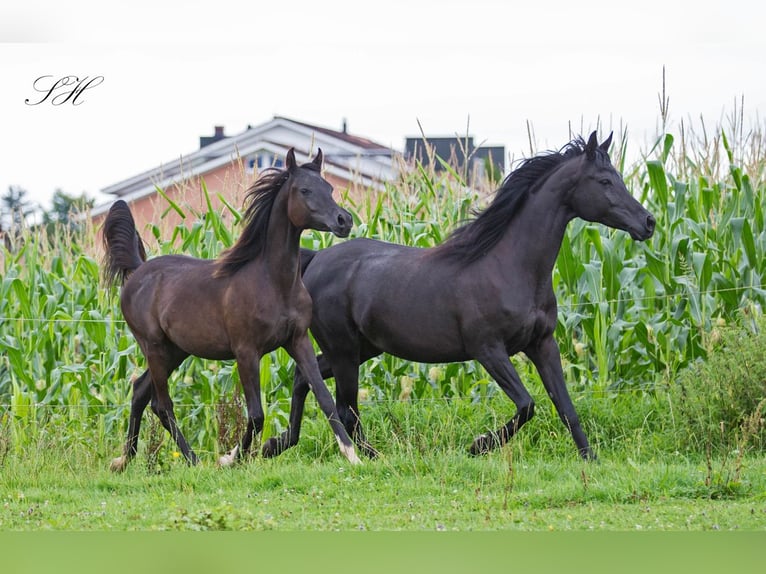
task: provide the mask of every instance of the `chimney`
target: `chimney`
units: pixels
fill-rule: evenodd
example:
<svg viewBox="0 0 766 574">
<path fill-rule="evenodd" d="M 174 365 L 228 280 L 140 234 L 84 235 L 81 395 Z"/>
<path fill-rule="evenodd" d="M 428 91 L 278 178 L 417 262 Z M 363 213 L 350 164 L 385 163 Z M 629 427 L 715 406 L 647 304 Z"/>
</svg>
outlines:
<svg viewBox="0 0 766 574">
<path fill-rule="evenodd" d="M 214 136 L 200 136 L 200 149 L 215 142 L 227 137 L 224 133 L 224 126 L 214 126 Z"/>
<path fill-rule="evenodd" d="M 344 118 L 342 120 L 342 132 L 343 134 L 347 134 L 347 120 L 348 119 Z"/>
</svg>

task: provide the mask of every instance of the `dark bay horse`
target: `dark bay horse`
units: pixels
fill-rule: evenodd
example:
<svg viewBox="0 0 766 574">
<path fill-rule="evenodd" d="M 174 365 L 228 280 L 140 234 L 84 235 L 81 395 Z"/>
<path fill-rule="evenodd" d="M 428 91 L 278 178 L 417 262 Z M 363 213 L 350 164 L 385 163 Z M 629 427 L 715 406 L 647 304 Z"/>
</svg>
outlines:
<svg viewBox="0 0 766 574">
<path fill-rule="evenodd" d="M 123 455 L 112 460 L 111 470 L 121 472 L 135 455 L 142 414 L 148 404 L 175 441 L 190 464 L 199 461 L 177 425 L 168 388 L 168 376 L 190 355 L 217 360 L 236 359 L 247 408 L 247 428 L 237 447 L 218 461 L 227 466 L 249 451 L 254 434 L 261 433 L 265 419 L 260 397 L 259 364 L 262 355 L 284 346 L 314 392 L 333 429 L 342 453 L 353 463 L 359 462 L 353 445 L 338 415 L 331 395 L 320 375 L 314 351 L 307 333 L 312 313 L 312 301 L 300 278 L 299 245 L 302 230 L 311 228 L 347 237 L 352 226 L 352 216 L 333 201 L 331 185 L 321 177 L 322 154 L 320 150 L 312 162 L 297 166 L 293 149 L 288 150 L 285 170 L 266 170 L 248 191 L 245 227 L 236 244 L 216 260 L 204 260 L 178 255 L 162 256 L 146 261 L 146 254 L 127 204 L 120 200 L 111 207 L 102 230 L 106 250 L 104 275 L 108 282 L 122 282 L 121 310 L 145 357 L 149 368 L 134 381 L 128 432 Z"/>
<path fill-rule="evenodd" d="M 302 250 L 303 280 L 314 302 L 311 330 L 322 351 L 318 361 L 323 378 L 335 377 L 338 413 L 359 447 L 370 457 L 377 453 L 364 437 L 357 405 L 359 364 L 384 352 L 412 361 L 438 363 L 479 360 L 518 409 L 505 426 L 477 437 L 469 449 L 472 454 L 485 453 L 507 442 L 534 414 L 534 403 L 508 357 L 521 351 L 533 362 L 565 426 L 569 429 L 580 455 L 586 459 L 595 458 L 565 385 L 559 350 L 553 336 L 557 321 L 557 305 L 552 283 L 552 272 L 568 222 L 576 217 L 629 232 L 634 240 L 647 240 L 654 232 L 655 220 L 628 191 L 620 175 L 611 164 L 608 153 L 612 135 L 599 146 L 595 131 L 587 141 L 576 139 L 560 150 L 527 159 L 505 179 L 490 205 L 473 220 L 456 230 L 443 244 L 427 250 L 365 239 L 354 239 L 317 252 Z M 294 386 L 289 428 L 285 433 L 264 443 L 263 454 L 270 457 L 297 443 L 305 397 L 308 390 L 307 380 L 298 375 Z"/>
</svg>

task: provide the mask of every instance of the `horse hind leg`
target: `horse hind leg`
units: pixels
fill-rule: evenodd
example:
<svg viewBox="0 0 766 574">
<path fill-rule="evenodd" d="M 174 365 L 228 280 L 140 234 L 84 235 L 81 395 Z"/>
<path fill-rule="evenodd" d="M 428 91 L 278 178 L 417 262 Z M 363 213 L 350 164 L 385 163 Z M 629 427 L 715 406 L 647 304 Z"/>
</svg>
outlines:
<svg viewBox="0 0 766 574">
<path fill-rule="evenodd" d="M 505 444 L 534 414 L 534 401 L 523 385 L 518 374 L 508 358 L 504 347 L 500 347 L 483 356 L 479 361 L 517 407 L 517 411 L 514 415 L 505 425 L 494 431 L 480 435 L 473 442 L 469 450 L 472 455 L 485 454 L 492 450 Z"/>
<path fill-rule="evenodd" d="M 151 402 L 151 409 L 159 419 L 164 428 L 168 431 L 188 463 L 194 465 L 198 463 L 199 459 L 189 445 L 178 425 L 175 417 L 173 403 L 168 390 L 168 379 L 170 375 L 188 355 L 176 348 L 167 349 L 147 355 L 154 391 Z"/>
<path fill-rule="evenodd" d="M 358 405 L 358 393 L 359 387 L 358 380 L 359 366 L 356 362 L 345 359 L 340 361 L 333 362 L 333 370 L 336 382 L 336 402 L 338 414 L 348 433 L 359 448 L 367 457 L 373 459 L 379 456 L 378 452 L 367 440 L 361 422 Z"/>
<path fill-rule="evenodd" d="M 150 372 L 147 370 L 133 381 L 133 389 L 127 437 L 122 456 L 115 458 L 111 461 L 110 469 L 114 472 L 121 472 L 125 470 L 128 464 L 135 456 L 137 452 L 137 446 L 141 420 L 144 411 L 152 395 L 153 390 Z"/>
</svg>

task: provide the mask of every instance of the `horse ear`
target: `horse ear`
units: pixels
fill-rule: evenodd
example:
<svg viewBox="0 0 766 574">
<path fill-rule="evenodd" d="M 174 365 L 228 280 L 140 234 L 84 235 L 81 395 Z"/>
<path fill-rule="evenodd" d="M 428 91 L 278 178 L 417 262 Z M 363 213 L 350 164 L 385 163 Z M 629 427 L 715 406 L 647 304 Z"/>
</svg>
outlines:
<svg viewBox="0 0 766 574">
<path fill-rule="evenodd" d="M 585 151 L 587 159 L 591 160 L 595 159 L 595 155 L 597 146 L 597 132 L 593 131 L 588 140 L 585 147 Z"/>
<path fill-rule="evenodd" d="M 612 142 L 613 131 L 612 133 L 611 131 L 607 139 L 602 142 L 599 147 L 605 152 L 608 152 L 610 146 Z"/>
<path fill-rule="evenodd" d="M 317 154 L 316 155 L 312 162 L 314 164 L 321 170 L 322 165 L 323 161 L 323 154 L 321 148 L 318 148 Z"/>
<path fill-rule="evenodd" d="M 294 148 L 291 147 L 288 151 L 286 157 L 286 163 L 285 163 L 287 171 L 293 171 L 296 167 L 296 161 L 295 157 Z"/>
</svg>

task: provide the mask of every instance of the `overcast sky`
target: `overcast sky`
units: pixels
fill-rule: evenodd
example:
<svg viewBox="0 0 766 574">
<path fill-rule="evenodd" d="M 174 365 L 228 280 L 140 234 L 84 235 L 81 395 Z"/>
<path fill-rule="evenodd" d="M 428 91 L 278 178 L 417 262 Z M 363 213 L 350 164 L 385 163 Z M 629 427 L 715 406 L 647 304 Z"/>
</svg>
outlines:
<svg viewBox="0 0 766 574">
<path fill-rule="evenodd" d="M 478 0 L 425 2 L 390 0 L 384 2 L 294 1 L 268 2 L 134 2 L 117 6 L 80 0 L 54 3 L 33 0 L 0 7 L 0 194 L 13 184 L 26 188 L 34 201 L 45 205 L 56 187 L 74 195 L 84 191 L 102 201 L 99 189 L 198 149 L 200 135 L 212 135 L 213 125 L 223 125 L 229 135 L 278 115 L 337 129 L 345 117 L 350 132 L 402 150 L 405 136 L 419 135 L 418 120 L 427 135 L 470 134 L 487 145 L 502 145 L 517 159 L 528 152 L 527 121 L 534 127 L 538 149 L 559 148 L 568 141 L 570 123 L 577 134 L 594 128 L 599 120 L 606 129 L 627 125 L 634 153 L 649 142 L 657 131 L 663 65 L 666 73 L 672 125 L 704 115 L 707 124 L 716 124 L 744 94 L 746 116 L 756 122 L 766 108 L 766 8 L 759 2 L 736 0 L 708 4 L 647 0 L 630 4 L 594 0 L 529 2 Z M 103 77 L 103 83 L 82 93 L 76 105 L 27 105 L 43 98 L 38 89 L 66 75 Z"/>
</svg>

